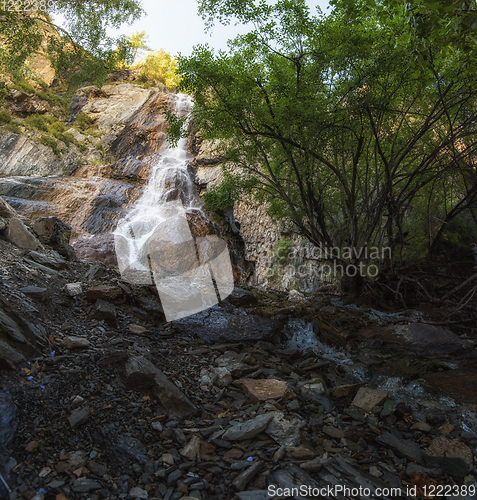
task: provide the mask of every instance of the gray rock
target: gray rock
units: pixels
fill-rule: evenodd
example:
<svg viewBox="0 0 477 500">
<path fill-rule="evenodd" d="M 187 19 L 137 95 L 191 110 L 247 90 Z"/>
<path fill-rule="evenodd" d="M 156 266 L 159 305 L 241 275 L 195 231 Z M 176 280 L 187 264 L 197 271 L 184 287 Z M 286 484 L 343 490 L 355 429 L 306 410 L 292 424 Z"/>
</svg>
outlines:
<svg viewBox="0 0 477 500">
<path fill-rule="evenodd" d="M 230 313 L 217 306 L 215 306 L 200 313 L 177 320 L 173 322 L 174 329 L 181 333 L 196 336 L 206 340 L 215 341 L 229 341 L 250 340 L 273 339 L 280 331 L 282 324 L 280 321 L 263 318 L 252 314 L 242 315 Z"/>
<path fill-rule="evenodd" d="M 133 487 L 129 492 L 129 496 L 134 499 L 147 499 L 148 497 L 148 492 L 139 487 Z"/>
<path fill-rule="evenodd" d="M 376 437 L 376 442 L 384 446 L 392 448 L 396 452 L 400 455 L 405 457 L 418 463 L 423 463 L 424 454 L 423 451 L 418 444 L 412 441 L 396 437 L 396 436 L 388 432 Z"/>
<path fill-rule="evenodd" d="M 238 424 L 231 427 L 223 434 L 222 438 L 229 441 L 234 440 L 238 441 L 241 440 L 251 439 L 265 430 L 270 422 L 274 417 L 274 413 L 268 413 L 256 417 L 243 423 Z"/>
<path fill-rule="evenodd" d="M 6 240 L 25 250 L 35 250 L 41 246 L 40 242 L 36 238 L 28 229 L 25 225 L 20 219 L 16 218 L 12 218 L 8 220 L 7 228 L 4 233 Z"/>
<path fill-rule="evenodd" d="M 47 298 L 48 294 L 48 292 L 47 288 L 40 287 L 34 286 L 29 286 L 18 289 L 20 292 L 30 297 L 43 301 Z"/>
<path fill-rule="evenodd" d="M 3 131 L 0 140 L 0 174 L 11 176 L 15 175 L 26 176 L 32 175 L 46 177 L 52 175 L 69 175 L 75 171 L 78 165 L 78 158 L 71 154 L 63 154 L 61 159 L 56 155 L 50 147 L 38 144 L 24 136 L 9 132 Z"/>
<path fill-rule="evenodd" d="M 103 300 L 98 299 L 95 304 L 91 313 L 91 317 L 100 321 L 104 320 L 107 324 L 113 327 L 117 327 L 117 318 L 116 307 L 112 304 Z"/>
<path fill-rule="evenodd" d="M 14 369 L 24 362 L 25 358 L 23 354 L 14 349 L 4 341 L 5 340 L 0 339 L 0 368 Z"/>
<path fill-rule="evenodd" d="M 247 485 L 259 471 L 263 468 L 264 464 L 262 461 L 257 461 L 240 474 L 233 480 L 232 484 L 233 490 L 240 491 L 246 487 Z"/>
<path fill-rule="evenodd" d="M 281 412 L 272 412 L 273 419 L 268 426 L 265 432 L 273 439 L 282 446 L 296 447 L 300 440 L 301 430 L 305 425 L 305 421 L 297 417 L 290 421 L 284 418 L 284 414 Z"/>
<path fill-rule="evenodd" d="M 86 493 L 102 488 L 102 485 L 98 482 L 94 480 L 85 478 L 79 478 L 74 481 L 72 485 L 72 490 L 78 493 Z"/>
<path fill-rule="evenodd" d="M 87 407 L 81 408 L 73 411 L 68 419 L 70 426 L 74 429 L 78 428 L 78 427 L 87 422 L 91 415 L 91 410 Z"/>
<path fill-rule="evenodd" d="M 49 254 L 44 254 L 34 251 L 30 251 L 29 255 L 34 261 L 38 263 L 58 270 L 67 268 L 68 264 L 57 252 L 53 251 Z"/>
<path fill-rule="evenodd" d="M 147 450 L 145 446 L 137 439 L 132 437 L 126 436 L 119 436 L 114 446 L 116 452 L 120 458 L 130 457 L 140 464 L 145 464 L 148 460 Z"/>
<path fill-rule="evenodd" d="M 157 368 L 153 364 L 143 357 L 139 356 L 132 356 L 127 362 L 125 368 L 126 379 L 128 387 L 135 390 L 148 392 L 157 399 L 162 407 L 163 411 L 172 417 L 177 417 L 186 416 L 195 413 L 197 410 L 193 403 L 180 391 L 178 387 L 174 384 Z"/>
<path fill-rule="evenodd" d="M 65 290 L 67 294 L 71 297 L 74 297 L 83 294 L 82 283 L 78 282 L 80 283 L 69 283 L 65 285 Z"/>
<path fill-rule="evenodd" d="M 0 394 L 0 453 L 5 451 L 9 446 L 13 439 L 17 429 L 18 424 L 16 414 L 17 406 L 4 394 Z"/>
</svg>

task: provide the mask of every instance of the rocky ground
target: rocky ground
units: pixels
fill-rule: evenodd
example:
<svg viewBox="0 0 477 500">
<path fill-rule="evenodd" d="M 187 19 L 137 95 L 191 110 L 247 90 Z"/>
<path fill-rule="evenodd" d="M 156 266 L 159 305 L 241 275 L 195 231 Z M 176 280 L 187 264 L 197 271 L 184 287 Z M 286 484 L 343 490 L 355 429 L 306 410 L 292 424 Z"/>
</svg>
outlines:
<svg viewBox="0 0 477 500">
<path fill-rule="evenodd" d="M 385 328 L 379 318 L 358 311 L 328 291 L 291 303 L 288 296 L 238 289 L 222 304 L 197 316 L 166 324 L 155 287 L 132 286 L 122 281 L 117 271 L 93 262 L 76 260 L 64 237 L 65 228 L 55 219 L 45 218 L 32 225 L 3 209 L 1 216 L 0 349 L 0 497 L 15 499 L 185 499 L 266 499 L 275 493 L 299 497 L 291 488 L 306 487 L 301 496 L 345 499 L 397 497 L 416 498 L 444 497 L 475 499 L 477 443 L 476 428 L 456 419 L 442 402 L 417 392 L 414 398 L 401 400 L 391 390 L 377 389 L 371 378 L 355 376 L 373 370 L 389 374 L 401 370 L 406 384 L 436 380 L 456 364 L 467 369 L 459 380 L 462 387 L 470 379 L 465 410 L 471 420 L 475 405 L 475 348 L 472 339 L 461 338 L 446 329 L 411 322 L 412 316 L 387 316 L 395 323 Z M 294 333 L 301 328 L 317 341 L 308 351 Z M 343 348 L 331 354 L 320 339 Z M 351 371 L 345 361 L 352 354 L 355 360 Z"/>
</svg>

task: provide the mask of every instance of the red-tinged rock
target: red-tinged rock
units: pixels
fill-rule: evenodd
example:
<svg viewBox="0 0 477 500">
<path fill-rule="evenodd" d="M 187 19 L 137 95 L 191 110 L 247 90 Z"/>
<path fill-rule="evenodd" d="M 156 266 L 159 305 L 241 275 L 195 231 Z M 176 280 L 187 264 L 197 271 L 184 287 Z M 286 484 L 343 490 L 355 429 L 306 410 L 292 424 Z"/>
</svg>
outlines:
<svg viewBox="0 0 477 500">
<path fill-rule="evenodd" d="M 240 379 L 234 382 L 234 384 L 241 388 L 253 401 L 264 401 L 270 399 L 277 399 L 291 395 L 291 391 L 287 383 L 283 381 L 275 379 L 248 379 Z"/>
</svg>

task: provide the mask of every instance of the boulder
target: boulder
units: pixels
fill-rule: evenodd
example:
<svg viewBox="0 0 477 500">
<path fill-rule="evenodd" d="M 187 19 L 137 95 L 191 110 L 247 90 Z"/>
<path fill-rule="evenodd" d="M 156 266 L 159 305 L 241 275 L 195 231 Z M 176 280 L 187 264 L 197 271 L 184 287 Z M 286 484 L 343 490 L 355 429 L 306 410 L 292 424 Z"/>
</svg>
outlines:
<svg viewBox="0 0 477 500">
<path fill-rule="evenodd" d="M 125 374 L 128 387 L 135 390 L 146 392 L 150 394 L 157 399 L 164 412 L 173 417 L 181 417 L 194 414 L 197 410 L 193 403 L 180 391 L 178 387 L 174 384 L 155 366 L 149 361 L 141 356 L 131 356 L 127 362 L 125 368 Z"/>
<path fill-rule="evenodd" d="M 74 252 L 69 243 L 71 235 L 71 227 L 67 224 L 56 217 L 41 217 L 33 224 L 33 229 L 42 243 L 51 247 L 61 255 L 70 259 L 74 257 Z"/>
<path fill-rule="evenodd" d="M 76 256 L 81 259 L 94 261 L 97 262 L 102 263 L 108 267 L 117 267 L 118 265 L 115 247 L 114 236 L 108 232 L 104 234 L 99 234 L 90 238 L 79 238 L 73 245 Z"/>
<path fill-rule="evenodd" d="M 37 239 L 28 229 L 22 221 L 18 218 L 9 218 L 7 226 L 4 234 L 6 239 L 6 240 L 25 250 L 35 250 L 41 246 L 40 242 Z"/>
<path fill-rule="evenodd" d="M 113 327 L 117 327 L 117 315 L 115 306 L 103 300 L 98 299 L 95 304 L 91 313 L 91 317 L 100 321 L 105 321 L 109 325 Z"/>
<path fill-rule="evenodd" d="M 0 196 L 0 217 L 7 219 L 14 218 L 18 218 L 18 213 L 4 200 Z"/>
</svg>

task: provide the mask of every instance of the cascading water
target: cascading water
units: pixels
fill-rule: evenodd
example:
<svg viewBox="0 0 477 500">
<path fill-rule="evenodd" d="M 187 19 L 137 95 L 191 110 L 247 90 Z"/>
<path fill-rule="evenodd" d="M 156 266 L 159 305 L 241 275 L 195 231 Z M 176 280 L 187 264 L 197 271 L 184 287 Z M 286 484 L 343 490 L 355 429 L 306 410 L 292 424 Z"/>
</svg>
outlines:
<svg viewBox="0 0 477 500">
<path fill-rule="evenodd" d="M 186 216 L 188 210 L 199 209 L 198 195 L 187 166 L 191 158 L 186 149 L 187 139 L 182 138 L 174 149 L 168 145 L 160 152 L 157 163 L 152 169 L 147 187 L 131 212 L 118 225 L 114 233 L 119 268 L 123 279 L 135 284 L 156 284 L 167 320 L 169 321 L 190 315 L 217 304 L 217 294 L 222 300 L 233 291 L 233 275 L 229 256 L 225 243 L 215 236 L 193 239 Z M 176 114 L 184 116 L 189 115 L 192 103 L 189 96 L 178 94 L 174 97 Z"/>
</svg>

